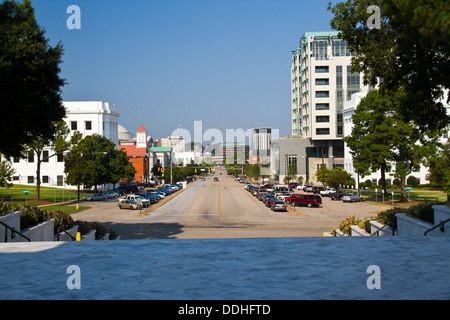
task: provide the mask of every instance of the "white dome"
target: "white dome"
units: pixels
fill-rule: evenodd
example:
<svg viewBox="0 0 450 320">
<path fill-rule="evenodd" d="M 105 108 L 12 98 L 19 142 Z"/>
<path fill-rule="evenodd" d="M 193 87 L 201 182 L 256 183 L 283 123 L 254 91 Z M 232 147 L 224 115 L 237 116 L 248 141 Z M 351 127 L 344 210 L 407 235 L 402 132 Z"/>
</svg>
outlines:
<svg viewBox="0 0 450 320">
<path fill-rule="evenodd" d="M 120 125 L 118 125 L 118 138 L 121 140 L 129 140 L 133 138 L 133 136 L 127 129 Z"/>
</svg>

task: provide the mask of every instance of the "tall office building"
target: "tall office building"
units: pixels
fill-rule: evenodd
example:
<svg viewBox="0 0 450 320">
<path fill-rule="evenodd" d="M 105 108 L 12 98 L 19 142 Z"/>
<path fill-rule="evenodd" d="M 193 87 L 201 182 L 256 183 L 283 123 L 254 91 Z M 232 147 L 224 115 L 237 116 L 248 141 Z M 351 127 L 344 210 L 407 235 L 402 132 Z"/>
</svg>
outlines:
<svg viewBox="0 0 450 320">
<path fill-rule="evenodd" d="M 358 92 L 367 92 L 369 87 L 363 85 L 362 76 L 358 73 L 352 73 L 350 70 L 352 54 L 348 49 L 347 42 L 338 38 L 338 32 L 307 32 L 301 37 L 298 50 L 292 51 L 291 83 L 292 93 L 292 135 L 315 140 L 340 140 L 343 136 L 343 110 L 344 102 L 351 99 L 352 94 Z"/>
<path fill-rule="evenodd" d="M 272 128 L 254 128 L 252 135 L 252 149 L 251 147 L 252 152 L 251 156 L 250 163 L 262 163 L 264 164 L 269 163 L 272 135 Z"/>
<path fill-rule="evenodd" d="M 302 175 L 304 181 L 317 183 L 315 173 L 324 166 L 331 169 L 337 166 L 344 167 L 344 144 L 342 140 L 344 136 L 344 127 L 343 114 L 344 102 L 351 99 L 352 94 L 359 92 L 369 92 L 369 87 L 363 85 L 363 77 L 358 73 L 350 72 L 352 55 L 348 48 L 347 42 L 339 39 L 338 32 L 330 31 L 328 32 L 307 32 L 300 38 L 298 50 L 292 51 L 291 82 L 291 136 L 278 140 L 279 168 L 279 178 L 282 182 L 286 176 L 293 180 Z"/>
</svg>

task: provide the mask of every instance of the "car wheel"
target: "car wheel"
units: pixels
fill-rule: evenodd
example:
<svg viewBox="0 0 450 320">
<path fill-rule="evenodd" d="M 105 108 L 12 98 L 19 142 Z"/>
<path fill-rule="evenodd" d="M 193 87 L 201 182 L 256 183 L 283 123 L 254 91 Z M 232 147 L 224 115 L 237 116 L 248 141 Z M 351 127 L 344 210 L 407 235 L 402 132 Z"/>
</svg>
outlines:
<svg viewBox="0 0 450 320">
<path fill-rule="evenodd" d="M 122 207 L 123 206 L 119 205 L 119 209 L 122 209 Z"/>
<path fill-rule="evenodd" d="M 307 205 L 310 209 L 312 207 L 312 203 L 310 202 L 309 201 Z"/>
</svg>

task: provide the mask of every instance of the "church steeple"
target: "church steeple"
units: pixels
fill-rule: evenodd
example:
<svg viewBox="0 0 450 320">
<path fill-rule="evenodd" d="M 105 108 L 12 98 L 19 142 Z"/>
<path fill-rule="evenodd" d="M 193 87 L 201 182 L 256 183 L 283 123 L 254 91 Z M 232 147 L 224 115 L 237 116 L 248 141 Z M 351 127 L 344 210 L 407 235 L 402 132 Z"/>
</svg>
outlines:
<svg viewBox="0 0 450 320">
<path fill-rule="evenodd" d="M 147 132 L 143 126 L 142 121 L 141 124 L 140 128 L 136 131 L 137 137 L 136 149 L 137 148 L 146 148 L 147 146 Z"/>
</svg>

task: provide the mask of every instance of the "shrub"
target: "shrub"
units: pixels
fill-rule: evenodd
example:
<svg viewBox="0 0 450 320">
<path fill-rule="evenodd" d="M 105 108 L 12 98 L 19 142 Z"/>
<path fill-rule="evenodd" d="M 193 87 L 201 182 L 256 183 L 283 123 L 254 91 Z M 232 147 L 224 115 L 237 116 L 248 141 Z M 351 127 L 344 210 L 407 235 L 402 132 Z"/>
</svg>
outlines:
<svg viewBox="0 0 450 320">
<path fill-rule="evenodd" d="M 344 220 L 340 223 L 339 228 L 344 234 L 346 234 L 350 235 L 351 233 L 351 226 L 354 225 L 358 225 L 362 222 L 361 221 L 358 217 L 354 216 L 351 216 Z"/>
<path fill-rule="evenodd" d="M 401 180 L 399 178 L 395 178 L 393 181 L 393 185 L 398 186 L 402 185 L 401 184 Z"/>
<path fill-rule="evenodd" d="M 418 184 L 418 180 L 417 178 L 413 176 L 409 176 L 407 179 L 407 184 L 410 185 L 415 188 Z"/>
<path fill-rule="evenodd" d="M 365 181 L 364 182 L 367 187 L 371 187 L 373 185 L 372 180 L 368 179 Z"/>
</svg>

